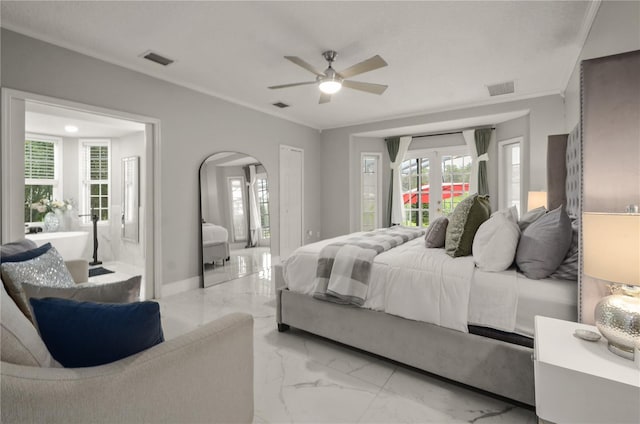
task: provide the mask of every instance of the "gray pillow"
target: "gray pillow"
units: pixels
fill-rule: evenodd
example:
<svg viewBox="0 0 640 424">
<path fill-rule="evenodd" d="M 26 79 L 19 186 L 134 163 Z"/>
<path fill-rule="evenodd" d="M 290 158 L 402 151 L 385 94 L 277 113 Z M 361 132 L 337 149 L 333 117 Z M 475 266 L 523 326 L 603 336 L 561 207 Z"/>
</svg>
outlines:
<svg viewBox="0 0 640 424">
<path fill-rule="evenodd" d="M 86 283 L 78 284 L 72 287 L 50 287 L 42 286 L 25 282 L 22 286 L 27 299 L 34 298 L 38 299 L 48 297 L 62 298 L 80 301 L 88 301 L 104 303 L 128 303 L 139 301 L 140 294 L 141 276 L 136 276 L 126 280 L 107 283 Z"/>
<path fill-rule="evenodd" d="M 29 282 L 39 285 L 62 287 L 74 287 L 75 283 L 65 264 L 63 259 L 53 246 L 47 252 L 35 258 L 21 262 L 9 262 L 0 264 L 0 271 L 5 288 L 20 310 L 33 322 L 29 307 L 22 288 L 22 283 Z"/>
<path fill-rule="evenodd" d="M 446 231 L 449 221 L 447 217 L 442 216 L 434 220 L 427 228 L 425 236 L 425 244 L 427 248 L 441 248 L 445 246 Z"/>
<path fill-rule="evenodd" d="M 578 247 L 579 233 L 579 219 L 571 219 L 572 234 L 572 238 L 570 247 L 562 263 L 551 276 L 551 278 L 577 281 L 578 275 L 578 261 L 579 251 Z"/>
<path fill-rule="evenodd" d="M 546 214 L 548 212 L 544 206 L 539 207 L 531 210 L 522 215 L 521 219 L 518 222 L 521 232 L 525 230 L 531 224 Z"/>
<path fill-rule="evenodd" d="M 522 233 L 516 255 L 516 263 L 525 276 L 531 279 L 542 279 L 550 276 L 560 265 L 563 261 L 571 244 L 572 234 L 571 223 L 569 218 L 562 206 L 549 212 L 528 226 Z"/>
<path fill-rule="evenodd" d="M 449 223 L 446 230 L 445 247 L 446 253 L 452 257 L 466 256 L 471 255 L 473 241 L 476 232 L 482 223 L 488 219 L 491 213 L 489 200 L 488 196 L 481 196 L 474 194 L 460 202 L 456 207 L 449 218 Z"/>
</svg>

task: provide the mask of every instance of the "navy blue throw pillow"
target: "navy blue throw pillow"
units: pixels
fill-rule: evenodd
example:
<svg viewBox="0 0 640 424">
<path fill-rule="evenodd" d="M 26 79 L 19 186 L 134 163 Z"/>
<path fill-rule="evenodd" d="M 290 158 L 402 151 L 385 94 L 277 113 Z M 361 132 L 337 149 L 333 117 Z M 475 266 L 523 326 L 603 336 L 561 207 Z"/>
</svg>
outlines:
<svg viewBox="0 0 640 424">
<path fill-rule="evenodd" d="M 36 248 L 19 253 L 9 256 L 2 256 L 2 262 L 10 262 L 14 263 L 27 261 L 38 257 L 50 250 L 52 246 L 50 242 Z"/>
<path fill-rule="evenodd" d="M 68 368 L 89 367 L 110 363 L 147 349 L 164 341 L 158 303 L 152 301 L 136 302 L 125 304 L 113 304 L 77 301 L 68 299 L 50 298 L 36 299 L 31 297 L 30 301 L 41 336 L 50 353 L 59 363 Z"/>
</svg>

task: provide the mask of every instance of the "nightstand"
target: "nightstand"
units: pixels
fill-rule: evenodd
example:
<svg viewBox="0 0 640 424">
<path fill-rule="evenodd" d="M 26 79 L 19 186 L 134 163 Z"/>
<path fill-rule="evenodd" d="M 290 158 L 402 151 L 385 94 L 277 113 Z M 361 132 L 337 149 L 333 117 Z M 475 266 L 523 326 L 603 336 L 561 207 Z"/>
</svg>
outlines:
<svg viewBox="0 0 640 424">
<path fill-rule="evenodd" d="M 545 317 L 535 316 L 534 372 L 535 379 L 536 413 L 540 419 L 556 423 L 640 423 L 640 371 L 633 362 L 620 357 L 608 351 L 606 339 L 602 338 L 597 342 L 588 342 L 572 335 L 577 328 L 599 332 L 592 326 Z"/>
</svg>

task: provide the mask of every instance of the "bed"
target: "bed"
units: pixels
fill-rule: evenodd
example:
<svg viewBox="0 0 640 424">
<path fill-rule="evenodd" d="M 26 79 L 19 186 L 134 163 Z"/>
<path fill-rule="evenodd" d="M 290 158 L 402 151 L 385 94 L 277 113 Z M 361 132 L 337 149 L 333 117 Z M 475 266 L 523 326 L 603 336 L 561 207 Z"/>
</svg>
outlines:
<svg viewBox="0 0 640 424">
<path fill-rule="evenodd" d="M 203 262 L 214 264 L 217 260 L 224 262 L 228 260 L 230 255 L 229 251 L 228 230 L 224 227 L 210 223 L 204 222 L 202 226 L 203 254 Z"/>
<path fill-rule="evenodd" d="M 279 332 L 294 327 L 477 388 L 534 406 L 533 335 L 533 321 L 536 314 L 573 321 L 577 319 L 577 281 L 553 279 L 531 280 L 513 268 L 500 272 L 486 272 L 474 267 L 473 257 L 451 258 L 440 249 L 425 249 L 423 237 L 418 237 L 390 250 L 380 253 L 373 259 L 367 297 L 362 306 L 344 305 L 313 298 L 318 259 L 326 246 L 354 236 L 348 235 L 304 246 L 297 250 L 273 271 L 277 292 L 277 320 Z M 559 139 L 549 137 L 548 166 L 552 168 L 548 186 L 550 208 L 568 202 L 565 190 L 567 136 Z M 430 272 L 439 278 L 428 286 L 423 284 L 425 272 Z M 436 270 L 424 271 L 424 263 Z"/>
</svg>

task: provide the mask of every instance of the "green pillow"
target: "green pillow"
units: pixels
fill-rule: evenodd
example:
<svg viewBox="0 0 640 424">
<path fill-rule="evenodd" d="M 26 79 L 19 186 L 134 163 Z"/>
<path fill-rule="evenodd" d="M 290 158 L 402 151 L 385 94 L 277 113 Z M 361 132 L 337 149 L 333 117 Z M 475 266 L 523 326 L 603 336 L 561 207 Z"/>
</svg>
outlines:
<svg viewBox="0 0 640 424">
<path fill-rule="evenodd" d="M 471 255 L 473 242 L 474 237 L 480 225 L 490 217 L 491 210 L 488 196 L 480 196 L 475 194 L 465 199 L 457 205 L 449 218 L 449 223 L 447 227 L 445 242 L 446 253 L 452 257 L 466 256 Z"/>
</svg>

